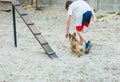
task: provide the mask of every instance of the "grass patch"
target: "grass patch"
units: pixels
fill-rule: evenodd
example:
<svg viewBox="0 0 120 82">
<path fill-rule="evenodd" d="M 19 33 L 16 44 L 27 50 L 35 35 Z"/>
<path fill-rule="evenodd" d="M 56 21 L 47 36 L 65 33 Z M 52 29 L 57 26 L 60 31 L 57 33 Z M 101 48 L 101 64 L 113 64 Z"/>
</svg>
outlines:
<svg viewBox="0 0 120 82">
<path fill-rule="evenodd" d="M 117 12 L 108 12 L 108 14 L 115 14 Z"/>
<path fill-rule="evenodd" d="M 119 15 L 120 17 L 120 12 L 119 12 L 115 15 Z"/>
<path fill-rule="evenodd" d="M 106 17 L 103 15 L 101 15 L 96 17 L 98 18 L 96 19 L 100 19 Z"/>
</svg>

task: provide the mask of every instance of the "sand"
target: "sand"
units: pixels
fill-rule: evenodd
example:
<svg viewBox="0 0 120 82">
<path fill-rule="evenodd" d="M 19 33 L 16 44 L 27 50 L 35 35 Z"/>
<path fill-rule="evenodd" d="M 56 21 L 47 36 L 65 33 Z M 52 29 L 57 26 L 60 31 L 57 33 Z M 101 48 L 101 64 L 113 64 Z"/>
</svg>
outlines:
<svg viewBox="0 0 120 82">
<path fill-rule="evenodd" d="M 89 54 L 85 54 L 79 58 L 73 53 L 71 51 L 69 47 L 70 42 L 69 41 L 69 40 L 65 38 L 65 31 L 66 11 L 62 8 L 46 8 L 41 11 L 36 10 L 32 7 L 26 8 L 25 9 L 30 19 L 34 22 L 36 26 L 50 45 L 52 48 L 56 53 L 59 58 L 51 60 L 44 51 L 39 44 L 22 20 L 18 14 L 16 12 L 17 34 L 18 47 L 14 47 L 13 25 L 12 20 L 12 12 L 7 12 L 1 11 L 1 9 L 7 8 L 11 10 L 11 6 L 4 3 L 0 3 L 0 77 L 0 82 L 120 82 L 120 16 L 118 16 L 114 14 L 108 14 L 107 13 L 106 18 L 98 20 L 100 21 L 96 23 L 91 22 L 90 27 L 84 29 L 84 33 L 87 39 L 91 40 L 93 44 Z M 70 34 L 71 33 L 75 32 L 74 23 L 74 17 L 71 22 L 70 30 Z M 96 15 L 100 15 L 100 13 L 96 13 Z"/>
</svg>

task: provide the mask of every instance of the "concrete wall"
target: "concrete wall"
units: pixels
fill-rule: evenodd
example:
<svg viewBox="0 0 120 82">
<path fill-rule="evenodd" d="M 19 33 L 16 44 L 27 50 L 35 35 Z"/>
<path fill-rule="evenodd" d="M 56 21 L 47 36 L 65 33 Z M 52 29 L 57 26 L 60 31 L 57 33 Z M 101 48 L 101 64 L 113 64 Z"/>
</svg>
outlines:
<svg viewBox="0 0 120 82">
<path fill-rule="evenodd" d="M 86 0 L 91 6 L 91 7 L 95 9 L 93 10 L 100 11 L 100 10 L 107 11 L 116 11 L 120 12 L 120 0 Z M 60 7 L 64 7 L 65 5 L 66 0 L 37 0 L 37 3 L 38 7 L 41 6 L 50 7 L 48 6 Z M 31 2 L 31 0 L 18 0 L 22 3 Z M 74 0 L 73 0 L 71 1 L 76 1 Z"/>
<path fill-rule="evenodd" d="M 101 11 L 101 10 L 106 11 L 115 11 L 120 12 L 120 0 L 89 0 L 88 2 L 92 7 L 93 8 L 96 10 Z"/>
<path fill-rule="evenodd" d="M 52 2 L 53 4 L 52 0 L 37 0 L 37 3 L 38 7 L 41 6 L 46 6 L 44 7 L 51 6 L 52 6 Z"/>
<path fill-rule="evenodd" d="M 59 7 L 63 7 L 65 4 L 66 0 L 37 0 L 38 6 L 42 6 L 40 5 L 45 6 L 50 6 Z"/>
<path fill-rule="evenodd" d="M 100 11 L 98 10 L 109 11 L 116 11 L 120 12 L 120 0 L 86 0 L 91 6 L 91 7 L 95 9 L 93 10 Z M 50 6 L 60 7 L 64 7 L 65 5 L 66 0 L 37 0 L 38 2 L 38 7 L 40 5 L 49 6 L 52 5 Z M 43 1 L 46 1 L 46 3 L 44 2 L 43 4 Z M 76 0 L 72 0 L 74 1 Z"/>
<path fill-rule="evenodd" d="M 116 11 L 120 12 L 120 0 L 100 0 L 99 9 L 102 10 L 112 11 Z"/>
<path fill-rule="evenodd" d="M 31 0 L 17 0 L 21 3 L 27 3 Z"/>
</svg>

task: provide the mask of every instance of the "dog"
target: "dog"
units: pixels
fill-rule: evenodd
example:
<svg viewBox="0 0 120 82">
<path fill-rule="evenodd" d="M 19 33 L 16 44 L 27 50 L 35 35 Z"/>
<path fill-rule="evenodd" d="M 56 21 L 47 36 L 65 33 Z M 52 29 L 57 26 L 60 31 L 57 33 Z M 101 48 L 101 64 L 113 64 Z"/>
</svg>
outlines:
<svg viewBox="0 0 120 82">
<path fill-rule="evenodd" d="M 83 50 L 84 52 L 82 45 L 83 45 L 82 42 L 78 41 L 76 37 L 76 33 L 74 32 L 73 34 L 69 34 L 70 46 L 71 49 L 74 53 L 75 51 L 75 54 L 79 57 L 83 55 Z"/>
</svg>

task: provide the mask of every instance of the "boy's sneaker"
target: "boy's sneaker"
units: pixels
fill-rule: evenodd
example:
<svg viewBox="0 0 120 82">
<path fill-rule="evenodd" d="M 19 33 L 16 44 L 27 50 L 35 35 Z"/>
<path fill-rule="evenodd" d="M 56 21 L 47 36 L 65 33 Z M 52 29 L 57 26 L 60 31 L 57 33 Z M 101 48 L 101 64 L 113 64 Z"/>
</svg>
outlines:
<svg viewBox="0 0 120 82">
<path fill-rule="evenodd" d="M 92 44 L 89 40 L 86 44 L 85 51 L 85 53 L 89 53 L 90 48 L 92 47 Z"/>
</svg>

